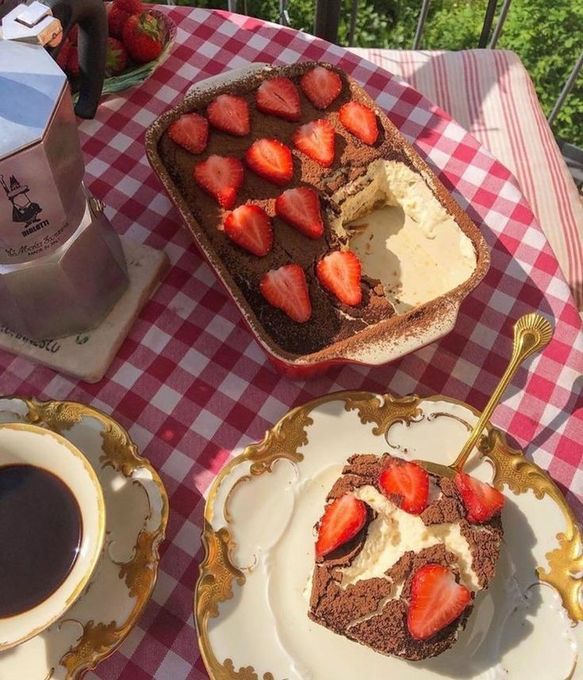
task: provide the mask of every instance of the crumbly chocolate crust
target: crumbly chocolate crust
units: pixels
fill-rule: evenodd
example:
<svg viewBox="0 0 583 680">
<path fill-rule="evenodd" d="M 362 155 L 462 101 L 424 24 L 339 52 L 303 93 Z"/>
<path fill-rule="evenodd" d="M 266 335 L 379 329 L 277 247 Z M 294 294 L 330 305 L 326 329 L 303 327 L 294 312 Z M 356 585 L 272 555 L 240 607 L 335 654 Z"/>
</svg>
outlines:
<svg viewBox="0 0 583 680">
<path fill-rule="evenodd" d="M 342 93 L 325 112 L 315 109 L 300 89 L 302 117 L 297 124 L 263 114 L 255 108 L 254 91 L 265 78 L 283 74 L 297 82 L 303 73 L 314 66 L 314 61 L 248 75 L 234 83 L 187 97 L 186 101 L 161 118 L 148 130 L 146 146 L 151 163 L 180 209 L 203 251 L 246 314 L 246 318 L 260 339 L 275 355 L 286 361 L 311 359 L 315 362 L 354 351 L 359 345 L 381 337 L 404 337 L 437 319 L 454 298 L 460 299 L 481 280 L 490 263 L 487 249 L 479 232 L 396 129 L 363 90 L 341 70 L 328 66 L 339 74 L 343 83 Z M 372 161 L 379 158 L 399 160 L 422 174 L 431 184 L 438 198 L 472 240 L 478 256 L 478 266 L 470 279 L 448 296 L 397 316 L 378 282 L 364 277 L 362 282 L 363 301 L 358 307 L 345 307 L 321 287 L 315 275 L 315 264 L 325 253 L 340 246 L 339 238 L 329 228 L 329 216 L 339 209 L 330 199 L 336 189 L 362 175 Z M 225 212 L 192 181 L 193 165 L 214 153 L 242 158 L 249 145 L 259 137 L 275 137 L 290 146 L 294 159 L 294 177 L 287 187 L 277 187 L 247 170 L 236 205 L 251 201 L 262 206 L 272 218 L 275 237 L 273 250 L 262 259 L 248 254 L 230 241 L 221 230 Z M 166 132 L 168 125 L 185 111 L 204 111 L 211 100 L 224 91 L 244 96 L 249 103 L 252 133 L 246 138 L 237 138 L 212 130 L 205 153 L 193 156 L 170 140 Z M 259 291 L 258 283 L 264 273 L 293 260 L 305 269 L 313 310 L 312 319 L 303 324 L 295 323 L 279 310 L 266 303 Z M 326 232 L 324 238 L 313 242 L 274 216 L 274 199 L 286 188 L 306 184 L 317 188 L 321 198 Z M 325 169 L 293 148 L 291 137 L 300 124 L 323 117 L 327 118 L 335 128 L 336 152 L 333 167 Z M 338 119 L 338 109 L 349 100 L 360 101 L 375 111 L 381 132 L 374 146 L 365 145 L 344 129 Z"/>
<path fill-rule="evenodd" d="M 350 565 L 365 543 L 368 523 L 357 537 L 345 548 L 343 557 L 335 554 L 318 562 L 314 569 L 309 614 L 310 618 L 333 631 L 370 647 L 379 652 L 412 660 L 420 660 L 440 654 L 454 644 L 460 630 L 464 629 L 474 603 L 466 608 L 461 616 L 428 640 L 420 641 L 413 638 L 407 629 L 407 615 L 412 581 L 415 571 L 426 564 L 435 563 L 448 567 L 459 578 L 458 558 L 441 543 L 418 552 L 408 551 L 386 573 L 387 579 L 375 578 L 359 581 L 345 588 L 341 588 L 342 575 L 338 568 Z M 420 516 L 426 525 L 459 522 L 461 532 L 468 542 L 472 556 L 472 567 L 477 576 L 482 589 L 487 588 L 494 575 L 503 533 L 499 514 L 485 524 L 477 525 L 466 521 L 463 503 L 452 480 L 431 474 L 432 482 L 438 485 L 441 493 Z M 378 481 L 380 474 L 393 458 L 388 453 L 380 457 L 370 454 L 354 455 L 347 462 L 340 477 L 334 484 L 326 500 L 330 501 L 366 485 L 374 486 L 379 491 Z"/>
</svg>

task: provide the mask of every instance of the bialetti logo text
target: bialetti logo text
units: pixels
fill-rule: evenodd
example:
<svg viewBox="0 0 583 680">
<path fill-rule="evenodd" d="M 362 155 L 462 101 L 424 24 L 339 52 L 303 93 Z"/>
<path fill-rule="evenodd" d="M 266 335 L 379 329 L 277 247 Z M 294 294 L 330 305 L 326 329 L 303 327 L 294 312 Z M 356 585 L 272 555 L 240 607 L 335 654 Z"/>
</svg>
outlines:
<svg viewBox="0 0 583 680">
<path fill-rule="evenodd" d="M 43 211 L 38 203 L 31 201 L 28 195 L 29 189 L 28 185 L 20 183 L 14 175 L 11 175 L 7 181 L 2 174 L 0 176 L 0 183 L 4 189 L 5 193 L 12 206 L 12 218 L 13 222 L 23 224 L 22 236 L 27 236 L 44 228 L 49 225 L 49 220 L 41 220 L 38 215 Z"/>
</svg>

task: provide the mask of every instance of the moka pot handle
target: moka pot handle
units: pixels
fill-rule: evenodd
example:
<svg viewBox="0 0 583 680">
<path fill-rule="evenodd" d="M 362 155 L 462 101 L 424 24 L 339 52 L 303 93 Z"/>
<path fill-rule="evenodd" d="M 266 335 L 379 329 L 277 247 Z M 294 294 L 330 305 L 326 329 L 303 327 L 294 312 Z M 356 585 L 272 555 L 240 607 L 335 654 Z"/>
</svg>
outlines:
<svg viewBox="0 0 583 680">
<path fill-rule="evenodd" d="M 108 30 L 106 10 L 103 0 L 42 0 L 52 11 L 54 16 L 59 19 L 63 27 L 64 39 L 76 23 L 79 27 L 78 46 L 80 73 L 79 99 L 75 107 L 75 113 L 82 118 L 89 119 L 94 117 L 98 106 L 102 91 L 105 74 L 105 66 Z M 57 56 L 59 47 L 51 51 L 52 56 Z"/>
</svg>

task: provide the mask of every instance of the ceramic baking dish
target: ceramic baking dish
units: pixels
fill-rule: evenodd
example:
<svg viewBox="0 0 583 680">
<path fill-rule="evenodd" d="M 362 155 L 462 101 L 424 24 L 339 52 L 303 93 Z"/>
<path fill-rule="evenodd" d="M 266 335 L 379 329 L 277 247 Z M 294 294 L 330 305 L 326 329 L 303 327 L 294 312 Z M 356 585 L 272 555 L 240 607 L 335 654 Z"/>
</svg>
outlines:
<svg viewBox="0 0 583 680">
<path fill-rule="evenodd" d="M 269 358 L 284 374 L 300 377 L 316 375 L 337 364 L 350 363 L 369 365 L 385 364 L 434 341 L 451 331 L 455 324 L 462 300 L 475 288 L 485 275 L 490 265 L 489 251 L 482 235 L 477 227 L 459 206 L 428 166 L 374 102 L 363 93 L 383 126 L 407 161 L 462 233 L 475 253 L 475 267 L 471 273 L 452 289 L 418 305 L 404 305 L 400 313 L 372 324 L 349 337 L 336 341 L 317 351 L 304 354 L 286 351 L 275 342 L 265 329 L 194 215 L 185 196 L 174 181 L 160 153 L 160 141 L 169 124 L 187 111 L 202 107 L 217 95 L 227 92 L 242 81 L 258 84 L 266 76 L 294 74 L 297 65 L 288 67 L 271 67 L 265 64 L 252 64 L 245 68 L 227 72 L 200 82 L 190 89 L 184 100 L 158 118 L 148 129 L 146 135 L 146 150 L 149 161 L 172 201 L 179 211 L 195 242 L 239 308 L 256 339 L 266 352 Z M 455 254 L 443 252 L 444 257 L 451 259 Z"/>
</svg>

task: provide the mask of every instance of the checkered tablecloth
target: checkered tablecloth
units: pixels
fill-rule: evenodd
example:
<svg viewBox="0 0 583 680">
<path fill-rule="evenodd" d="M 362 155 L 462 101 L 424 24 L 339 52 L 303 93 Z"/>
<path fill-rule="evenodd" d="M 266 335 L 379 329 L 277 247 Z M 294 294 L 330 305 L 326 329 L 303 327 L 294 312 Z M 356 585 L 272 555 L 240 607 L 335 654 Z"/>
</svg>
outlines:
<svg viewBox="0 0 583 680">
<path fill-rule="evenodd" d="M 96 385 L 82 384 L 2 353 L 1 392 L 83 401 L 114 415 L 129 431 L 144 454 L 158 467 L 168 490 L 171 508 L 168 538 L 163 547 L 160 576 L 152 599 L 138 625 L 118 651 L 88 678 L 137 680 L 154 677 L 171 680 L 206 678 L 196 646 L 192 614 L 193 588 L 201 558 L 200 531 L 204 492 L 222 465 L 243 446 L 257 439 L 292 406 L 341 388 L 427 395 L 442 393 L 482 408 L 505 367 L 510 351 L 513 320 L 527 311 L 540 310 L 555 321 L 555 338 L 543 354 L 520 372 L 492 420 L 560 483 L 579 516 L 583 518 L 583 411 L 581 401 L 583 350 L 580 318 L 553 255 L 514 179 L 463 129 L 415 91 L 366 60 L 305 34 L 222 12 L 170 7 L 167 11 L 178 26 L 176 44 L 170 57 L 143 86 L 103 102 L 95 120 L 80 123 L 89 189 L 109 206 L 109 215 L 118 231 L 169 253 L 173 267 L 155 295 L 142 312 L 105 378 Z M 316 58 L 337 64 L 360 81 L 438 173 L 444 183 L 481 228 L 492 250 L 492 268 L 484 281 L 464 303 L 455 330 L 445 338 L 384 368 L 344 367 L 310 382 L 293 382 L 278 375 L 248 331 L 238 311 L 192 243 L 146 160 L 143 144 L 145 127 L 182 96 L 192 82 L 255 61 L 286 63 Z"/>
</svg>

